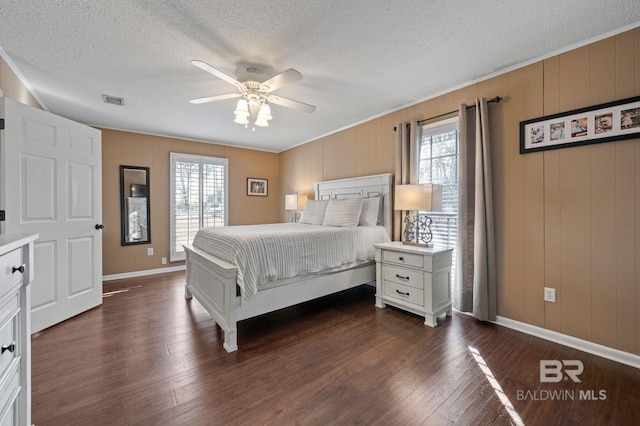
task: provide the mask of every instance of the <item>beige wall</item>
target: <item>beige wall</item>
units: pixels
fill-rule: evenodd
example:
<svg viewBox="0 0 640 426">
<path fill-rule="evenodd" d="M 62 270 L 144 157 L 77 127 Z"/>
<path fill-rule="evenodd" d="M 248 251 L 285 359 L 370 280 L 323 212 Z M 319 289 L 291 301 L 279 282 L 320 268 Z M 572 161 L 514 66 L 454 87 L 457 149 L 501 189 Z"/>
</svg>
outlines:
<svg viewBox="0 0 640 426">
<path fill-rule="evenodd" d="M 504 96 L 504 101 L 490 106 L 498 275 L 498 315 L 640 355 L 640 191 L 640 139 L 520 155 L 519 150 L 519 121 L 640 95 L 640 28 L 630 31 L 470 86 L 281 153 L 281 183 L 283 191 L 311 192 L 313 181 L 394 171 L 394 125 L 401 120 L 421 119 L 457 109 L 461 102 L 472 103 L 476 97 Z M 556 288 L 557 304 L 543 302 L 544 286 Z"/>
<path fill-rule="evenodd" d="M 169 184 L 170 152 L 204 155 L 229 159 L 229 225 L 259 223 L 270 223 L 278 221 L 281 206 L 285 203 L 279 187 L 279 154 L 190 141 L 111 130 L 102 129 L 103 222 L 105 226 L 103 236 L 103 274 L 108 275 L 182 265 L 184 262 L 161 264 L 161 257 L 169 258 Z M 151 244 L 121 246 L 120 193 L 120 165 L 150 167 Z M 246 196 L 246 181 L 248 177 L 268 179 L 268 197 Z M 154 247 L 154 256 L 147 256 L 148 247 Z"/>
</svg>

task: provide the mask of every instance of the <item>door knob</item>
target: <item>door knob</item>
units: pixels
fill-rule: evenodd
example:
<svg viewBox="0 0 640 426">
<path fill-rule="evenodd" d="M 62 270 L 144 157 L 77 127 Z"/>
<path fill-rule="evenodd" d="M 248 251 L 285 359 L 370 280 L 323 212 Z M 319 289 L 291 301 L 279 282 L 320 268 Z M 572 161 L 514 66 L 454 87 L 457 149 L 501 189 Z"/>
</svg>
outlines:
<svg viewBox="0 0 640 426">
<path fill-rule="evenodd" d="M 95 227 L 96 230 L 100 230 L 104 228 L 104 225 L 102 224 L 96 224 Z"/>
</svg>

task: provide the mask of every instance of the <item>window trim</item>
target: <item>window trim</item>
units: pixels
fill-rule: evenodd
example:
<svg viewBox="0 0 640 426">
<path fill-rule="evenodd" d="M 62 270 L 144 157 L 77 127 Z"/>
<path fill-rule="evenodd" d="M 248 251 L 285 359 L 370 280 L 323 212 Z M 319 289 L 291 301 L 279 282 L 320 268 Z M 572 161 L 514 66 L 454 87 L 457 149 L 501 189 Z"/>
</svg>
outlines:
<svg viewBox="0 0 640 426">
<path fill-rule="evenodd" d="M 229 185 L 228 178 L 228 159 L 224 158 L 171 152 L 170 155 L 170 261 L 172 262 L 185 260 L 185 251 L 178 252 L 175 248 L 176 242 L 176 186 L 175 171 L 177 162 L 188 162 L 192 163 L 220 165 L 224 167 L 224 226 L 228 226 L 228 189 Z M 203 213 L 204 203 L 199 202 L 199 226 L 202 227 Z M 202 195 L 203 184 L 202 175 L 201 175 L 203 168 L 199 166 L 200 175 L 198 180 L 199 190 L 199 194 Z"/>
<path fill-rule="evenodd" d="M 421 129 L 420 138 L 420 143 L 416 143 L 415 153 L 416 161 L 416 170 L 420 171 L 420 150 L 422 138 L 426 135 L 431 135 L 448 132 L 454 130 L 458 131 L 457 150 L 456 156 L 458 165 L 457 173 L 458 177 L 457 188 L 460 192 L 459 172 L 460 174 L 460 135 L 459 116 L 423 125 Z M 451 277 L 452 279 L 450 284 L 453 289 L 454 285 L 456 264 L 459 258 L 457 251 L 458 245 L 458 240 L 460 236 L 459 221 L 459 206 L 456 201 L 456 212 L 433 212 L 427 213 L 434 218 L 455 216 L 455 241 L 450 241 L 454 244 L 448 244 L 448 246 L 454 249 L 453 252 Z M 447 241 L 449 241 L 450 233 L 447 233 Z M 418 172 L 417 180 L 420 181 Z M 447 225 L 450 223 L 447 220 Z"/>
<path fill-rule="evenodd" d="M 414 155 L 416 159 L 415 162 L 415 166 L 417 171 L 417 181 L 419 182 L 421 155 L 421 141 L 425 134 L 430 135 L 444 133 L 455 130 L 458 132 L 458 144 L 455 155 L 458 163 L 458 177 L 459 175 L 459 156 L 460 152 L 459 145 L 459 117 L 458 116 L 442 120 L 427 124 L 422 125 L 420 135 L 420 141 L 416 145 Z M 458 207 L 457 205 L 455 215 L 458 216 Z M 459 178 L 457 184 L 459 192 Z M 451 212 L 447 212 L 444 214 L 451 214 Z M 433 155 L 429 158 L 434 159 Z"/>
<path fill-rule="evenodd" d="M 434 132 L 443 133 L 455 129 L 459 129 L 459 117 L 456 116 L 451 118 L 434 122 L 427 124 L 422 125 L 423 132 L 428 129 L 428 133 L 436 133 Z"/>
</svg>

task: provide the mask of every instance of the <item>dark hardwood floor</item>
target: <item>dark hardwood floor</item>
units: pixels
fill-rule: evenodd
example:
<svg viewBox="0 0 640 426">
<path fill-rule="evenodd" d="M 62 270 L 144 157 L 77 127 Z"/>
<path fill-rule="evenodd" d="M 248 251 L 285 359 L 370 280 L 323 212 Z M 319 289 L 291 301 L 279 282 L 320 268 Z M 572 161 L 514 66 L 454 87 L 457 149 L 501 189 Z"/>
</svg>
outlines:
<svg viewBox="0 0 640 426">
<path fill-rule="evenodd" d="M 184 273 L 172 273 L 105 283 L 104 305 L 32 336 L 33 422 L 37 425 L 137 425 L 318 424 L 380 424 L 384 425 L 503 424 L 549 425 L 584 424 L 640 424 L 640 370 L 494 325 L 480 323 L 469 317 L 455 313 L 433 329 L 425 326 L 420 318 L 392 308 L 374 308 L 374 288 L 364 286 L 242 322 L 239 327 L 239 351 L 231 354 L 224 352 L 221 331 L 195 299 L 187 302 L 183 296 Z M 540 360 L 579 360 L 585 365 L 578 384 L 570 379 L 555 383 L 540 383 Z"/>
</svg>

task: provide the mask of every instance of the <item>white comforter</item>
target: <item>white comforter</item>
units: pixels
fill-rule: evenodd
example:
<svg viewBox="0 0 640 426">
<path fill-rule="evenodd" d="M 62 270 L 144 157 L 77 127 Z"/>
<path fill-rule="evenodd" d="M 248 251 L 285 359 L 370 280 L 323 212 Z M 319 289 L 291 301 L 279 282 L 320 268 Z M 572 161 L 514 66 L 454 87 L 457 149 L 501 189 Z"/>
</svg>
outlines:
<svg viewBox="0 0 640 426">
<path fill-rule="evenodd" d="M 275 280 L 320 272 L 324 270 L 352 264 L 358 261 L 373 259 L 375 255 L 374 244 L 390 240 L 385 228 L 381 226 L 370 227 L 366 226 L 347 228 L 312 225 L 296 223 L 273 224 L 203 228 L 197 232 L 192 245 L 221 259 L 238 266 L 237 281 L 244 299 L 253 296 L 262 285 Z"/>
</svg>

